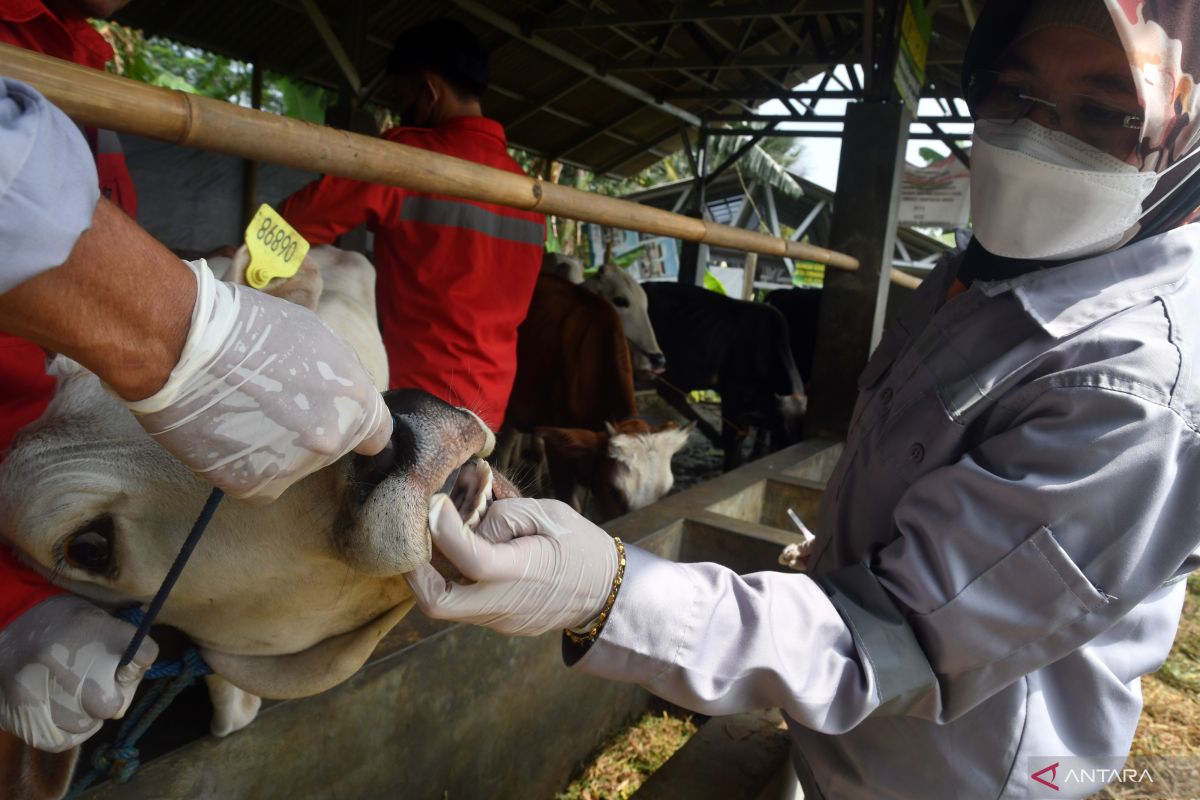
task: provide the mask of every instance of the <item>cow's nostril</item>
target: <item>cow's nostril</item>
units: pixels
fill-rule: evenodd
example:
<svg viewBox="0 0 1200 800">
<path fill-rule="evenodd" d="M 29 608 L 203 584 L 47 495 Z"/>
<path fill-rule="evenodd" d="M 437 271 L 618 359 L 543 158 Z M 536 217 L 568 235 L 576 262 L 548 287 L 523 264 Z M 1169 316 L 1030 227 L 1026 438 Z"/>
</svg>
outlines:
<svg viewBox="0 0 1200 800">
<path fill-rule="evenodd" d="M 354 457 L 352 469 L 357 501 L 361 504 L 378 485 L 389 476 L 401 470 L 412 466 L 415 449 L 415 434 L 404 415 L 393 413 L 393 432 L 391 438 L 382 451 L 374 456 L 358 455 Z"/>
<path fill-rule="evenodd" d="M 661 353 L 649 354 L 649 360 L 652 367 L 656 369 L 663 369 L 666 365 L 666 358 L 664 354 Z"/>
</svg>

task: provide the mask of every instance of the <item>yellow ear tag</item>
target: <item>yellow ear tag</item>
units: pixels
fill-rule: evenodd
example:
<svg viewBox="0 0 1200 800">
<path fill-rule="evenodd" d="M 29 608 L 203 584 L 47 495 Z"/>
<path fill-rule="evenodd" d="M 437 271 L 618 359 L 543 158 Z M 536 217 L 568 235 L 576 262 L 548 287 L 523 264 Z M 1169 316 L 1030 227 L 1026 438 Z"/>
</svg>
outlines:
<svg viewBox="0 0 1200 800">
<path fill-rule="evenodd" d="M 250 257 L 246 272 L 246 281 L 252 288 L 263 289 L 273 278 L 289 278 L 295 275 L 310 248 L 310 244 L 293 229 L 276 211 L 266 204 L 262 204 L 245 231 L 245 241 Z"/>
</svg>

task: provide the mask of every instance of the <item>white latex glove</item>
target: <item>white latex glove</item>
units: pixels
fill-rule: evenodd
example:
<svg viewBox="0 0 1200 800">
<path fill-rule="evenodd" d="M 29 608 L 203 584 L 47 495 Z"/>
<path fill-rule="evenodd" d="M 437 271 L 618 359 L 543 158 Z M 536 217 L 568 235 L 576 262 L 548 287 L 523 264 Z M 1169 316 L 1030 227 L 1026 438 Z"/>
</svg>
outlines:
<svg viewBox="0 0 1200 800">
<path fill-rule="evenodd" d="M 307 309 L 244 287 L 217 281 L 203 260 L 187 264 L 197 277 L 197 293 L 190 330 L 181 357 L 162 389 L 146 399 L 127 403 L 145 430 L 188 467 L 234 497 L 269 503 L 293 483 L 353 450 L 370 456 L 382 450 L 392 432 L 392 416 L 352 347 Z"/>
<path fill-rule="evenodd" d="M 118 661 L 134 635 L 135 628 L 74 595 L 59 595 L 37 604 L 0 631 L 0 727 L 40 750 L 59 753 L 77 746 L 98 731 L 104 720 L 123 716 L 144 673 L 155 660 L 159 647 L 146 637 L 132 662 L 117 672 Z"/>
<path fill-rule="evenodd" d="M 564 504 L 553 500 L 517 499 L 498 500 L 491 506 L 476 532 L 465 526 L 447 495 L 436 494 L 430 504 L 430 519 L 433 544 L 474 584 L 448 582 L 428 563 L 406 576 L 421 610 L 431 618 L 473 623 L 513 635 L 534 636 L 554 629 L 584 627 L 599 615 L 610 593 L 618 565 L 618 554 L 612 537 Z"/>
</svg>

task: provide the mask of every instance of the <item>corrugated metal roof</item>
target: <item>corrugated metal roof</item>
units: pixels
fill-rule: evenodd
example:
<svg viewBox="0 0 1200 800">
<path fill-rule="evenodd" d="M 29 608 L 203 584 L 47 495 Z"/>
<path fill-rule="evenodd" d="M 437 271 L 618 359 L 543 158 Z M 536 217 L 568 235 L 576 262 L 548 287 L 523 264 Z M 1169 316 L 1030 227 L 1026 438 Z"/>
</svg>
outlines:
<svg viewBox="0 0 1200 800">
<path fill-rule="evenodd" d="M 392 40 L 401 30 L 442 15 L 458 19 L 478 34 L 492 54 L 493 85 L 483 100 L 485 112 L 505 125 L 512 143 L 529 151 L 610 173 L 631 175 L 679 147 L 681 117 L 693 122 L 732 112 L 751 111 L 769 91 L 787 89 L 837 63 L 856 63 L 862 59 L 863 8 L 886 6 L 886 0 L 690 0 L 650 6 L 640 0 L 487 0 L 447 0 L 437 3 L 396 0 L 315 0 L 317 7 L 342 42 L 351 42 L 352 21 L 360 3 L 364 34 L 355 61 L 363 85 L 377 87 L 368 100 L 395 108 L 390 82 L 381 78 Z M 335 89 L 343 89 L 346 81 L 299 0 L 136 0 L 115 17 L 124 24 Z M 926 1 L 935 8 L 927 95 L 957 96 L 957 70 L 969 31 L 964 9 L 983 5 L 982 0 Z"/>
</svg>

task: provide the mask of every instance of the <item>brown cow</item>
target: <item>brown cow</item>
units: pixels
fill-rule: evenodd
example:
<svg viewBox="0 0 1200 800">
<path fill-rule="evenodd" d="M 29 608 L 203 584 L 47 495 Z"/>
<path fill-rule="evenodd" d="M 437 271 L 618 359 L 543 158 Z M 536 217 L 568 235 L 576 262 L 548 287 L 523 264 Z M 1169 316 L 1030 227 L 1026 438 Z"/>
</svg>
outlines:
<svg viewBox="0 0 1200 800">
<path fill-rule="evenodd" d="M 597 500 L 597 511 L 607 518 L 654 502 L 671 487 L 670 458 L 685 443 L 688 431 L 671 426 L 655 430 L 637 420 L 630 352 L 616 309 L 608 301 L 558 276 L 543 274 L 538 279 L 527 317 L 518 330 L 518 370 L 506 414 L 507 435 L 502 437 L 500 461 L 502 470 L 511 471 L 514 454 L 519 445 L 515 432 L 538 433 L 546 443 L 545 455 L 554 495 L 580 509 L 584 505 L 578 488 L 587 489 Z"/>
</svg>

